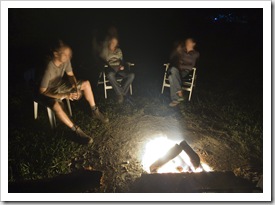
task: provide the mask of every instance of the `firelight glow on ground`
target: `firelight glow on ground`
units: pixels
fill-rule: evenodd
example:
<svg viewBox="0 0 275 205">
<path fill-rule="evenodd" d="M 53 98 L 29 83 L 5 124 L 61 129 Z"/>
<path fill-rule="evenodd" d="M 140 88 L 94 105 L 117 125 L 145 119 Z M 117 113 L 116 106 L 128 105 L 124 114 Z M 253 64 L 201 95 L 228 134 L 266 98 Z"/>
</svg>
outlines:
<svg viewBox="0 0 275 205">
<path fill-rule="evenodd" d="M 161 157 L 165 155 L 174 145 L 180 143 L 179 141 L 174 141 L 167 138 L 168 137 L 164 135 L 160 135 L 156 137 L 155 137 L 146 144 L 144 154 L 142 158 L 142 164 L 143 168 L 146 172 L 150 173 L 150 166 L 157 160 Z M 197 172 L 202 172 L 203 170 L 208 172 L 213 170 L 206 164 L 201 162 L 202 168 L 198 167 L 200 168 L 195 169 L 191 163 L 189 157 L 183 150 L 178 156 L 168 162 L 160 168 L 158 169 L 158 173 L 173 173 L 190 172 L 188 171 Z"/>
</svg>

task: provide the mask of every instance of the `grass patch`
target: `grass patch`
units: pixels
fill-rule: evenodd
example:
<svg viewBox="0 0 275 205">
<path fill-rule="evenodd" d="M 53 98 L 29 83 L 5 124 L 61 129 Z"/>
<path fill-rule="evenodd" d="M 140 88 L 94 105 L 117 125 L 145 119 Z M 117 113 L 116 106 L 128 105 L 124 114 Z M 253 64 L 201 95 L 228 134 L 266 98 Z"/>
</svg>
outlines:
<svg viewBox="0 0 275 205">
<path fill-rule="evenodd" d="M 103 185 L 99 192 L 126 192 L 128 187 L 143 171 L 139 160 L 131 155 L 136 152 L 130 146 L 131 142 L 140 143 L 134 136 L 140 136 L 138 125 L 140 119 L 146 122 L 145 127 L 150 127 L 147 120 L 154 119 L 169 123 L 169 119 L 174 119 L 189 130 L 188 125 L 193 123 L 193 131 L 200 130 L 206 138 L 211 133 L 223 133 L 214 135 L 216 140 L 229 146 L 236 145 L 236 153 L 245 164 L 246 159 L 253 161 L 262 169 L 262 114 L 260 105 L 240 103 L 229 95 L 220 93 L 195 91 L 196 92 L 191 102 L 184 102 L 177 109 L 168 108 L 169 97 L 165 95 L 150 97 L 137 97 L 133 98 L 135 105 L 127 104 L 123 106 L 116 105 L 115 101 L 111 99 L 105 100 L 101 99 L 98 103 L 100 107 L 110 118 L 111 124 L 104 125 L 90 118 L 88 104 L 83 100 L 72 103 L 73 119 L 83 130 L 93 135 L 95 143 L 88 146 L 78 144 L 70 139 L 70 130 L 60 123 L 55 131 L 51 131 L 45 107 L 39 107 L 39 120 L 33 120 L 32 102 L 30 93 L 22 93 L 9 97 L 9 157 L 9 182 L 24 180 L 43 179 L 69 173 L 75 170 L 82 169 L 101 170 L 104 174 Z M 124 161 L 123 155 L 128 156 L 132 163 L 126 168 L 119 164 Z M 124 133 L 133 133 L 133 136 L 121 136 L 113 132 Z M 213 156 L 213 160 L 219 161 L 219 159 Z"/>
</svg>

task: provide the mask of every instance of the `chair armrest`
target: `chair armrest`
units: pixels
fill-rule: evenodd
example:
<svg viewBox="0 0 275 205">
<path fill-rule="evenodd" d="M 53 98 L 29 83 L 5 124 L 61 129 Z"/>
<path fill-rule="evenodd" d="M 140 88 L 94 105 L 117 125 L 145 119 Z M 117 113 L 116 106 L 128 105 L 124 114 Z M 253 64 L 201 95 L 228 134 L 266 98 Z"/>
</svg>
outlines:
<svg viewBox="0 0 275 205">
<path fill-rule="evenodd" d="M 126 62 L 126 64 L 128 67 L 129 68 L 133 67 L 134 66 L 136 65 L 134 63 Z M 104 68 L 108 68 L 110 66 L 106 64 L 105 63 Z"/>
<path fill-rule="evenodd" d="M 135 65 L 135 64 L 130 62 L 126 62 L 126 64 L 130 67 L 136 66 Z"/>
</svg>

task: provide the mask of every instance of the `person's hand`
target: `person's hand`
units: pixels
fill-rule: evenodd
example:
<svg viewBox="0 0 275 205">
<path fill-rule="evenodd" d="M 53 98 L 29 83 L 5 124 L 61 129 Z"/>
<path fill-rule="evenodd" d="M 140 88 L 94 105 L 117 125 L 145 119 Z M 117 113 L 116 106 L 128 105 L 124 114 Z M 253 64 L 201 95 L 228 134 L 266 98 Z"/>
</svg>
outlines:
<svg viewBox="0 0 275 205">
<path fill-rule="evenodd" d="M 69 97 L 69 93 L 62 93 L 64 94 L 59 94 L 57 98 L 61 99 L 61 100 L 65 99 L 69 99 L 70 95 Z"/>
<path fill-rule="evenodd" d="M 82 93 L 79 89 L 77 92 L 78 97 L 77 95 L 77 100 L 81 98 L 82 94 Z"/>
<path fill-rule="evenodd" d="M 72 101 L 77 99 L 77 93 L 75 92 L 73 93 L 69 93 L 68 95 L 68 99 Z"/>
<path fill-rule="evenodd" d="M 120 70 L 124 70 L 124 66 L 122 66 L 121 65 Z"/>
<path fill-rule="evenodd" d="M 68 97 L 70 101 L 71 99 L 73 101 L 74 100 L 78 100 L 81 96 L 81 92 L 77 91 L 78 92 L 69 93 Z"/>
</svg>

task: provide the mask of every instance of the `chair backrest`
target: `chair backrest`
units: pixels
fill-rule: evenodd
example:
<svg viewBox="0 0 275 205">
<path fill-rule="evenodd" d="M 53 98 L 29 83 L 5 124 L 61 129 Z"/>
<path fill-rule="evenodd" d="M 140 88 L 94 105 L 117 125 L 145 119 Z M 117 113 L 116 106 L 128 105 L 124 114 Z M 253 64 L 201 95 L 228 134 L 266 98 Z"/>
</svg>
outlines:
<svg viewBox="0 0 275 205">
<path fill-rule="evenodd" d="M 164 78 L 165 81 L 169 79 L 168 78 L 167 72 L 170 65 L 170 63 L 165 63 L 164 65 L 165 69 Z"/>
<path fill-rule="evenodd" d="M 164 65 L 166 73 L 170 65 L 170 63 L 165 63 Z"/>
</svg>

